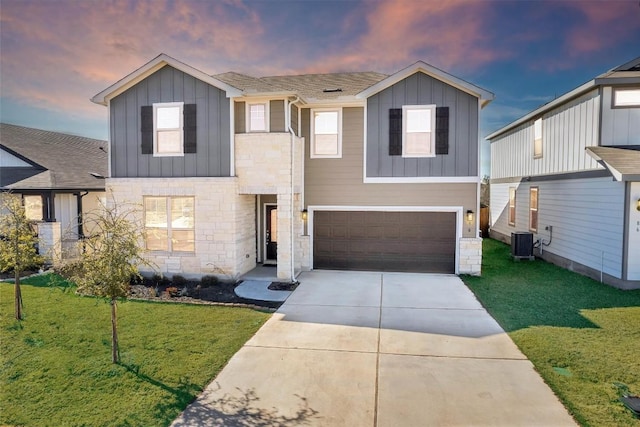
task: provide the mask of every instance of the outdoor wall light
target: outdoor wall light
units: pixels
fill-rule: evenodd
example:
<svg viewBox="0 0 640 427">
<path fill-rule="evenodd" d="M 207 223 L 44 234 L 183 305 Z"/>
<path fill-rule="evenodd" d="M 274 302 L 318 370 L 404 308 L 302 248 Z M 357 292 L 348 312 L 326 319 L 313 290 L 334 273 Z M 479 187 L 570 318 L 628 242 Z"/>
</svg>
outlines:
<svg viewBox="0 0 640 427">
<path fill-rule="evenodd" d="M 640 211 L 640 197 L 637 201 L 636 209 L 639 211 Z"/>
<path fill-rule="evenodd" d="M 302 210 L 301 214 L 302 220 L 306 221 L 308 217 L 308 213 L 307 209 L 303 209 L 305 210 Z"/>
<path fill-rule="evenodd" d="M 466 220 L 471 223 L 474 219 L 474 212 L 471 210 L 467 210 L 466 213 Z"/>
</svg>

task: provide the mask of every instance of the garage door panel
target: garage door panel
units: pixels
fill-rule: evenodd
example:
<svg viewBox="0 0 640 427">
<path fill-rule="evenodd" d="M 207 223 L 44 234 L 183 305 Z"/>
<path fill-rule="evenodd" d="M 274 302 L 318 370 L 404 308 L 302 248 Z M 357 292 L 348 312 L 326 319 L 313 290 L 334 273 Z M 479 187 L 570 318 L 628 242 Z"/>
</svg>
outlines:
<svg viewBox="0 0 640 427">
<path fill-rule="evenodd" d="M 368 211 L 317 211 L 314 215 L 314 268 L 326 268 L 337 269 L 429 272 L 451 273 L 455 271 L 456 227 L 456 214 L 452 212 L 390 212 Z"/>
</svg>

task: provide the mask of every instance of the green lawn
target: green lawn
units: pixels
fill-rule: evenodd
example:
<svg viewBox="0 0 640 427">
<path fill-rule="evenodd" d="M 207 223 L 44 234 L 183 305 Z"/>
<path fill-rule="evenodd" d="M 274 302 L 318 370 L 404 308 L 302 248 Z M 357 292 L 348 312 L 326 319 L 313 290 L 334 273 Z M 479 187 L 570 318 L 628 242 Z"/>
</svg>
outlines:
<svg viewBox="0 0 640 427">
<path fill-rule="evenodd" d="M 13 319 L 13 284 L 0 283 L 0 425 L 53 426 L 167 426 L 184 409 L 267 319 L 269 314 L 250 309 L 240 308 L 129 301 L 118 304 L 121 364 L 112 364 L 110 358 L 110 307 L 104 300 L 78 296 L 62 287 L 52 287 L 47 276 L 26 280 L 22 287 L 26 319 L 19 323 Z"/>
<path fill-rule="evenodd" d="M 508 333 L 521 350 L 533 363 L 538 371 L 563 402 L 579 423 L 585 426 L 639 426 L 640 422 L 618 402 L 617 388 L 613 384 L 617 382 L 626 384 L 634 394 L 640 394 L 640 290 L 621 291 L 540 260 L 515 262 L 511 259 L 508 246 L 494 240 L 484 239 L 482 277 L 463 276 L 464 280 L 484 306 Z"/>
</svg>

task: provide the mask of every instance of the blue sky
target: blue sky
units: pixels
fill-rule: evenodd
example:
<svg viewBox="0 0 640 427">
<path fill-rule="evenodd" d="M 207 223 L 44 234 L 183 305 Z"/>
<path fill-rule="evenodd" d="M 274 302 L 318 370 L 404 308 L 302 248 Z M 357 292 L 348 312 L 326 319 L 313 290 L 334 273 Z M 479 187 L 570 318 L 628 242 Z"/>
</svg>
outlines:
<svg viewBox="0 0 640 427">
<path fill-rule="evenodd" d="M 487 134 L 607 70 L 640 56 L 640 5 L 638 0 L 566 0 L 562 1 L 478 0 L 380 0 L 358 1 L 224 0 L 204 1 L 120 0 L 100 1 L 2 0 L 0 7 L 0 121 L 102 139 L 108 139 L 107 108 L 90 103 L 90 98 L 162 52 L 210 74 L 234 70 L 256 76 L 315 72 L 374 71 L 392 73 L 421 60 L 495 93 L 497 99 L 481 112 L 481 136 Z"/>
</svg>

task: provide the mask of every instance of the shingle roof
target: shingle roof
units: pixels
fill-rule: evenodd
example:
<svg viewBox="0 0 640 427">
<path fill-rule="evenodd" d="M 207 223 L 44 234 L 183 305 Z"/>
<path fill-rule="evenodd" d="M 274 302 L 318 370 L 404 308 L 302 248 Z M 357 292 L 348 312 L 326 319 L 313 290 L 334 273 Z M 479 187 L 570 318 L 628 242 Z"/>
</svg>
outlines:
<svg viewBox="0 0 640 427">
<path fill-rule="evenodd" d="M 95 178 L 88 173 L 93 172 L 106 177 L 108 170 L 108 161 L 107 156 L 108 142 L 100 140 L 2 123 L 0 127 L 0 148 L 4 149 L 37 165 L 29 172 L 28 168 L 22 167 L 0 169 L 0 188 L 17 190 L 32 189 L 52 189 L 65 190 L 104 189 L 104 180 Z"/>
<path fill-rule="evenodd" d="M 616 147 L 592 146 L 586 148 L 587 153 L 602 165 L 609 170 L 616 181 L 640 181 L 640 146 Z"/>
<path fill-rule="evenodd" d="M 273 92 L 292 92 L 297 94 L 307 101 L 319 100 L 329 100 L 352 97 L 389 76 L 374 72 L 364 72 L 317 74 L 272 76 L 258 78 L 234 72 L 230 72 L 212 76 L 247 93 L 255 92 L 267 94 Z"/>
</svg>

